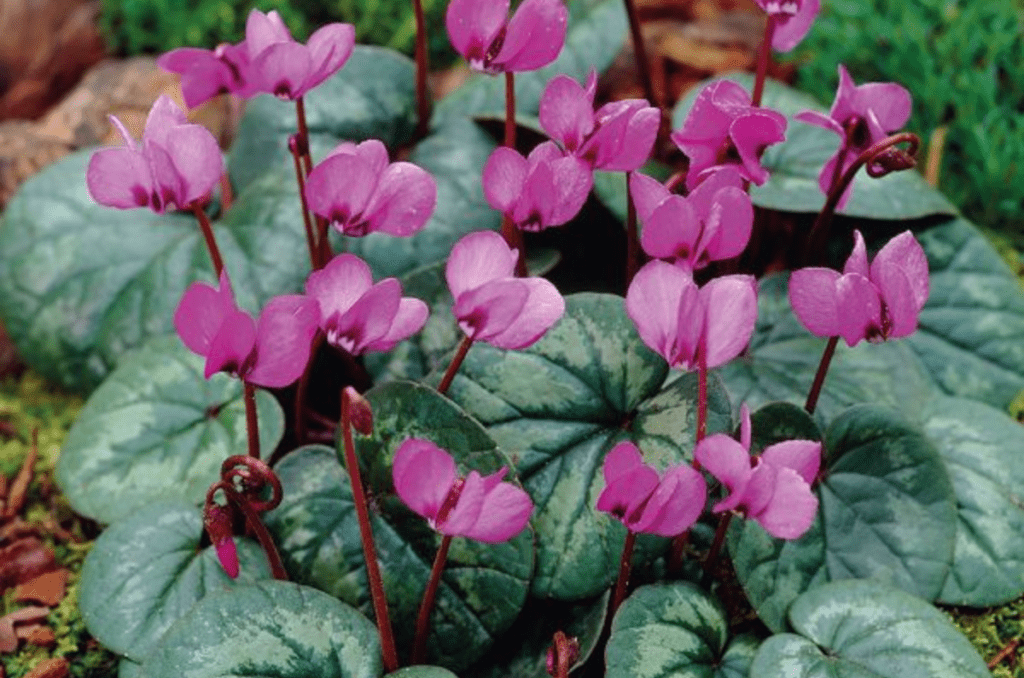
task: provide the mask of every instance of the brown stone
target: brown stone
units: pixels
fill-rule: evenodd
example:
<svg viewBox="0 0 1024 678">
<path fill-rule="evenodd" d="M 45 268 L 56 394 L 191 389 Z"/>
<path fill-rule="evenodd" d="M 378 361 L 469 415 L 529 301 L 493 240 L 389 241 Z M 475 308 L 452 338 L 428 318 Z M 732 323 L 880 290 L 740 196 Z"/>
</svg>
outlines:
<svg viewBox="0 0 1024 678">
<path fill-rule="evenodd" d="M 63 658 L 45 659 L 25 674 L 24 678 L 67 678 L 70 673 L 70 669 L 68 661 Z"/>
<path fill-rule="evenodd" d="M 55 606 L 64 598 L 67 580 L 71 572 L 65 568 L 40 575 L 31 580 L 18 585 L 15 589 L 14 596 L 15 601 L 22 602 L 36 602 L 50 606 Z"/>
<path fill-rule="evenodd" d="M 19 609 L 0 618 L 0 654 L 14 652 L 18 645 L 18 636 L 15 631 L 15 624 L 37 622 L 45 618 L 50 612 L 49 608 L 45 607 L 32 606 Z"/>
<path fill-rule="evenodd" d="M 56 638 L 55 633 L 50 627 L 43 625 L 37 625 L 28 632 L 25 638 L 29 644 L 41 647 L 51 648 L 56 645 Z"/>
<path fill-rule="evenodd" d="M 0 593 L 8 588 L 30 580 L 42 574 L 55 569 L 55 557 L 53 551 L 47 547 L 42 541 L 34 537 L 26 537 L 17 540 L 7 546 L 0 548 Z"/>
</svg>

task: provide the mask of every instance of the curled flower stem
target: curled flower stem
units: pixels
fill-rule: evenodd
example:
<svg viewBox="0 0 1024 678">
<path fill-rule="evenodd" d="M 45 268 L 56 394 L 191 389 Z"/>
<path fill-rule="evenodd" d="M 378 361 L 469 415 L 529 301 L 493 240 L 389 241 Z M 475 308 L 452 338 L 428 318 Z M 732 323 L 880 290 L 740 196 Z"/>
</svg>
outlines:
<svg viewBox="0 0 1024 678">
<path fill-rule="evenodd" d="M 627 529 L 627 533 L 620 558 L 620 564 L 618 576 L 611 601 L 608 616 L 610 621 L 626 596 L 631 569 L 631 563 L 636 537 L 636 533 Z"/>
<path fill-rule="evenodd" d="M 648 57 L 634 0 L 624 0 L 625 6 L 629 20 L 632 42 L 633 42 L 638 75 L 647 99 L 653 107 L 660 109 L 660 104 L 655 95 L 651 74 L 650 62 Z"/>
<path fill-rule="evenodd" d="M 626 224 L 627 236 L 626 285 L 627 289 L 641 265 L 642 256 L 637 225 L 637 218 L 635 204 L 629 189 L 631 172 L 626 172 L 627 214 Z"/>
<path fill-rule="evenodd" d="M 473 342 L 472 337 L 465 336 L 459 346 L 457 351 L 437 388 L 437 392 L 442 395 L 446 393 Z"/>
<path fill-rule="evenodd" d="M 805 404 L 805 410 L 810 414 L 814 413 L 823 384 L 839 339 L 839 336 L 833 336 L 829 340 L 824 350 L 813 382 Z"/>
<path fill-rule="evenodd" d="M 296 176 L 299 192 L 300 202 L 310 260 L 311 268 L 316 269 L 317 259 L 317 245 L 309 212 L 307 200 L 305 194 L 305 183 L 304 176 L 299 148 L 299 143 L 296 139 L 294 143 L 289 143 L 289 148 L 293 157 Z"/>
<path fill-rule="evenodd" d="M 720 555 L 726 534 L 733 515 L 732 512 L 727 511 L 721 515 L 719 521 L 713 541 L 703 565 L 704 578 L 708 579 Z"/>
<path fill-rule="evenodd" d="M 427 78 L 429 70 L 426 29 L 422 0 L 413 0 L 416 25 L 415 59 L 416 63 L 416 90 L 418 121 L 415 133 L 415 139 L 421 139 L 427 135 L 430 113 L 430 102 L 427 92 Z"/>
<path fill-rule="evenodd" d="M 828 237 L 835 210 L 843 194 L 853 181 L 860 168 L 865 165 L 869 177 L 879 178 L 891 172 L 909 169 L 916 165 L 915 157 L 920 143 L 919 137 L 911 133 L 899 133 L 888 137 L 874 144 L 861 153 L 854 162 L 831 187 L 828 197 L 811 230 L 804 253 L 804 261 L 809 264 L 821 260 Z M 910 144 L 906 151 L 897 146 L 904 143 Z"/>
<path fill-rule="evenodd" d="M 774 15 L 767 15 L 764 35 L 758 50 L 756 75 L 752 97 L 752 106 L 760 106 L 761 104 L 770 56 L 772 46 L 771 46 L 776 26 L 776 21 Z"/>
<path fill-rule="evenodd" d="M 260 459 L 260 447 L 258 433 L 258 422 L 255 395 L 255 387 L 248 382 L 243 381 L 243 396 L 245 407 L 247 429 L 248 445 L 248 452 L 249 456 L 255 459 Z"/>
<path fill-rule="evenodd" d="M 217 278 L 219 278 L 224 267 L 222 258 L 214 236 L 209 218 L 196 201 L 191 203 L 192 210 L 199 223 L 212 263 Z"/>
<path fill-rule="evenodd" d="M 417 619 L 414 641 L 410 662 L 412 665 L 424 663 L 426 655 L 426 644 L 429 632 L 430 616 L 434 603 L 451 542 L 452 536 L 444 535 L 437 552 L 422 600 Z"/>
<path fill-rule="evenodd" d="M 363 487 L 358 463 L 355 454 L 352 432 L 352 418 L 350 396 L 346 387 L 341 394 L 341 421 L 345 460 L 352 490 L 354 504 L 357 515 L 368 581 L 370 585 L 372 602 L 376 619 L 385 669 L 389 673 L 398 669 L 398 659 L 381 576 L 377 559 L 365 492 Z"/>
</svg>

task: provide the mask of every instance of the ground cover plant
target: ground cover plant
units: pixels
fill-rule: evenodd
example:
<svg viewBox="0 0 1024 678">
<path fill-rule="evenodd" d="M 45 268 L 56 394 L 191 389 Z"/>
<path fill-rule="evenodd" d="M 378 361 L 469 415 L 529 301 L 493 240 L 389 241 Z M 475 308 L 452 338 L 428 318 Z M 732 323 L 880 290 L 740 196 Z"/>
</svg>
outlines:
<svg viewBox="0 0 1024 678">
<path fill-rule="evenodd" d="M 355 46 L 352 25 L 330 24 L 297 43 L 277 14 L 250 13 L 242 44 L 167 53 L 159 62 L 179 75 L 190 107 L 223 92 L 253 99 L 226 163 L 212 138 L 165 97 L 154 105 L 140 140 L 115 121 L 125 143 L 63 160 L 29 182 L 8 209 L 0 236 L 0 313 L 25 358 L 47 377 L 91 394 L 64 445 L 56 478 L 76 511 L 107 526 L 83 566 L 77 598 L 90 633 L 121 658 L 121 675 L 567 675 L 574 667 L 593 675 L 814 676 L 834 672 L 940 676 L 989 675 L 982 657 L 931 602 L 982 607 L 1014 600 L 1024 591 L 1019 425 L 1004 413 L 1024 386 L 1024 303 L 1015 279 L 979 232 L 913 170 L 919 138 L 901 130 L 912 112 L 911 96 L 899 83 L 857 83 L 843 69 L 831 108 L 764 77 L 770 52 L 793 49 L 816 19 L 817 2 L 765 3 L 766 28 L 757 75 L 710 81 L 676 106 L 670 126 L 650 99 L 595 104 L 596 73 L 609 64 L 633 17 L 617 0 L 527 0 L 510 14 L 508 4 L 452 0 L 445 18 L 450 43 L 480 74 L 431 109 L 424 66 L 381 48 Z M 572 223 L 592 192 L 624 221 L 614 274 L 597 271 L 598 290 L 566 294 L 540 274 L 574 263 L 571 245 L 554 256 L 536 246 L 546 233 Z M 771 635 L 734 633 L 721 599 L 738 588 Z M 689 161 L 664 184 L 643 172 L 660 135 Z M 776 213 L 805 216 L 782 248 L 770 226 Z M 474 120 L 504 117 L 501 146 Z M 516 146 L 524 126 L 545 140 L 531 148 Z"/>
</svg>

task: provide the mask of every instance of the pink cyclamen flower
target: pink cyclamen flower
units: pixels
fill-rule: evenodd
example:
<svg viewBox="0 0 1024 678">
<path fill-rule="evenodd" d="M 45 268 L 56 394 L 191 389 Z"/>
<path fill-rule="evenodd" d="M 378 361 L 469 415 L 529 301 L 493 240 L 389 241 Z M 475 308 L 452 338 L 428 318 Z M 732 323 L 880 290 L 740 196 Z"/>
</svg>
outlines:
<svg viewBox="0 0 1024 678">
<path fill-rule="evenodd" d="M 727 80 L 720 80 L 704 87 L 699 93 L 681 129 L 672 133 L 671 139 L 690 160 L 686 183 L 688 189 L 692 190 L 715 168 L 725 165 L 734 166 L 744 178 L 758 185 L 765 184 L 769 175 L 760 162 L 760 158 L 767 146 L 784 140 L 787 123 L 785 116 L 771 109 L 752 106 L 751 96 L 740 84 Z"/>
<path fill-rule="evenodd" d="M 801 111 L 794 117 L 799 121 L 820 127 L 838 134 L 842 140 L 839 148 L 822 169 L 819 175 L 819 186 L 824 194 L 828 195 L 834 182 L 853 165 L 857 157 L 871 146 L 904 126 L 909 118 L 911 111 L 911 96 L 905 88 L 895 83 L 868 83 L 856 86 L 846 69 L 841 63 L 838 68 L 839 74 L 839 86 L 829 114 L 825 115 L 815 111 Z M 852 191 L 852 183 L 841 198 L 836 208 L 843 209 Z"/>
<path fill-rule="evenodd" d="M 627 312 L 645 345 L 658 353 L 674 368 L 689 370 L 718 367 L 739 355 L 752 337 L 757 313 L 756 284 L 752 276 L 732 275 L 716 278 L 699 288 L 689 273 L 667 262 L 656 260 L 647 263 L 636 275 L 629 287 L 625 302 Z"/>
<path fill-rule="evenodd" d="M 642 226 L 641 245 L 649 256 L 667 260 L 688 271 L 704 268 L 712 261 L 719 261 L 739 256 L 747 246 L 752 229 L 754 214 L 749 196 L 743 188 L 743 179 L 737 170 L 731 167 L 724 167 L 711 174 L 686 197 L 671 194 L 663 184 L 645 175 L 634 173 L 630 179 L 630 191 Z"/>
<path fill-rule="evenodd" d="M 869 266 L 864 241 L 859 231 L 854 232 L 855 246 L 841 273 L 832 269 L 813 267 L 794 271 L 790 280 L 789 297 L 794 312 L 804 326 L 815 335 L 826 337 L 841 336 L 851 348 L 863 339 L 873 342 L 908 336 L 916 330 L 919 315 L 927 300 L 929 290 L 928 261 L 922 248 L 909 230 L 896 236 L 881 249 Z"/>
<path fill-rule="evenodd" d="M 288 386 L 301 376 L 309 359 L 312 340 L 320 318 L 316 301 L 300 295 L 285 295 L 272 298 L 263 309 L 257 321 L 236 306 L 228 275 L 222 271 L 218 289 L 200 281 L 190 285 L 180 301 L 174 315 L 174 325 L 184 344 L 193 352 L 206 357 L 204 376 L 208 378 L 219 371 L 226 371 L 253 385 L 275 388 Z"/>
<path fill-rule="evenodd" d="M 312 170 L 307 179 L 305 193 L 310 209 L 318 215 L 331 221 L 341 233 L 351 236 L 361 236 L 377 231 L 403 237 L 412 235 L 422 229 L 433 213 L 437 199 L 436 182 L 426 170 L 407 162 L 389 163 L 387 149 L 380 140 L 371 139 L 358 144 L 343 142 Z"/>
<path fill-rule="evenodd" d="M 775 51 L 784 52 L 791 51 L 806 35 L 820 10 L 820 0 L 754 0 L 768 15 L 770 20 L 775 21 L 775 28 L 772 37 L 772 47 Z"/>
<path fill-rule="evenodd" d="M 615 445 L 605 458 L 603 469 L 605 487 L 596 504 L 597 509 L 608 513 L 621 522 L 632 532 L 652 534 L 670 538 L 684 532 L 694 524 L 703 511 L 706 498 L 706 486 L 703 476 L 688 464 L 681 464 L 669 467 L 661 479 L 654 468 L 643 463 L 640 451 L 633 443 L 626 441 Z"/>
<path fill-rule="evenodd" d="M 354 356 L 369 351 L 389 351 L 400 341 L 421 330 L 428 316 L 428 307 L 422 300 L 402 296 L 402 287 L 396 278 L 387 278 L 374 285 L 370 267 L 357 256 L 345 253 L 335 257 L 322 269 L 312 273 L 306 281 L 306 294 L 317 302 L 320 310 L 320 326 L 331 344 L 342 348 Z"/>
<path fill-rule="evenodd" d="M 508 18 L 509 0 L 451 0 L 446 13 L 446 27 L 452 45 L 467 61 L 473 70 L 491 74 L 536 70 L 549 64 L 557 58 L 565 41 L 568 13 L 562 0 L 523 0 L 512 17 Z"/>
<path fill-rule="evenodd" d="M 759 456 L 752 459 L 749 452 L 751 441 L 750 409 L 744 404 L 741 408 L 741 433 L 739 442 L 724 434 L 711 435 L 698 443 L 694 453 L 695 459 L 727 488 L 730 494 L 713 507 L 714 512 L 736 510 L 759 523 L 769 534 L 782 539 L 796 539 L 804 534 L 813 522 L 819 502 L 809 486 L 814 482 L 820 466 L 822 446 L 820 442 L 808 440 L 789 440 L 769 446 Z"/>
<path fill-rule="evenodd" d="M 464 478 L 458 476 L 455 464 L 451 455 L 428 440 L 411 438 L 401 444 L 395 454 L 393 466 L 393 481 L 397 494 L 410 509 L 427 520 L 431 528 L 444 535 L 465 537 L 487 543 L 501 543 L 517 535 L 526 527 L 533 508 L 532 502 L 525 491 L 512 483 L 502 481 L 508 470 L 506 466 L 491 475 L 481 476 L 475 469 Z"/>
<path fill-rule="evenodd" d="M 586 162 L 572 155 L 565 156 L 552 141 L 539 144 L 526 159 L 513 149 L 502 146 L 494 150 L 485 165 L 482 178 L 484 195 L 491 207 L 502 212 L 521 230 L 533 232 L 564 224 L 577 215 L 585 202 L 593 184 L 593 172 Z"/>
<path fill-rule="evenodd" d="M 157 63 L 166 70 L 181 74 L 183 92 L 190 107 L 198 105 L 214 95 L 226 91 L 245 98 L 263 92 L 288 100 L 298 99 L 339 70 L 351 55 L 354 45 L 354 28 L 351 24 L 331 23 L 313 32 L 306 45 L 295 41 L 278 13 L 274 10 L 266 14 L 254 8 L 247 17 L 245 40 L 237 45 L 220 47 L 212 52 L 190 48 L 173 50 L 160 58 Z"/>
<path fill-rule="evenodd" d="M 91 196 L 97 203 L 121 209 L 148 207 L 158 214 L 170 209 L 186 209 L 195 201 L 207 195 L 223 174 L 223 157 L 215 138 L 203 126 L 189 123 L 184 113 L 169 97 L 162 95 L 155 102 L 148 115 L 141 144 L 135 141 L 117 118 L 111 116 L 110 120 L 125 141 L 124 147 L 102 149 L 92 154 L 86 174 L 87 187 Z"/>
<path fill-rule="evenodd" d="M 500 234 L 490 231 L 479 231 L 465 236 L 455 244 L 446 265 L 446 278 L 454 301 L 453 312 L 463 332 L 473 341 L 483 341 L 499 348 L 520 349 L 535 343 L 565 312 L 564 300 L 553 284 L 540 277 L 516 278 L 514 273 L 519 251 L 509 248 Z"/>
<path fill-rule="evenodd" d="M 610 102 L 594 112 L 593 105 L 597 81 L 596 73 L 592 70 L 584 88 L 567 75 L 559 75 L 550 80 L 542 95 L 539 106 L 539 120 L 546 133 L 568 153 L 584 160 L 594 169 L 609 171 L 634 171 L 646 162 L 651 152 L 660 124 L 660 111 L 641 98 Z"/>
</svg>

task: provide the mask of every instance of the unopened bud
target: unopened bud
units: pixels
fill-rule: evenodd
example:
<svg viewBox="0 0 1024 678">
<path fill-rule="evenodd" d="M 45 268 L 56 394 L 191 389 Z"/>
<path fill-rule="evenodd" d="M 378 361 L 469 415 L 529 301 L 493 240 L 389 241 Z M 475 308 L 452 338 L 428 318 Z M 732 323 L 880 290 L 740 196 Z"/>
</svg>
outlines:
<svg viewBox="0 0 1024 678">
<path fill-rule="evenodd" d="M 560 630 L 555 632 L 552 645 L 548 650 L 546 662 L 546 667 L 548 674 L 556 678 L 567 676 L 569 670 L 579 658 L 580 648 L 578 637 L 568 637 Z"/>
<path fill-rule="evenodd" d="M 231 508 L 210 503 L 204 508 L 204 526 L 216 551 L 219 560 L 226 573 L 233 579 L 237 578 L 239 571 L 239 564 L 236 547 L 233 538 L 232 526 L 233 518 Z"/>
<path fill-rule="evenodd" d="M 343 391 L 342 397 L 346 399 L 349 412 L 349 416 L 352 427 L 358 432 L 363 435 L 370 435 L 373 430 L 373 416 L 372 409 L 368 401 L 351 386 L 347 386 Z"/>
</svg>

